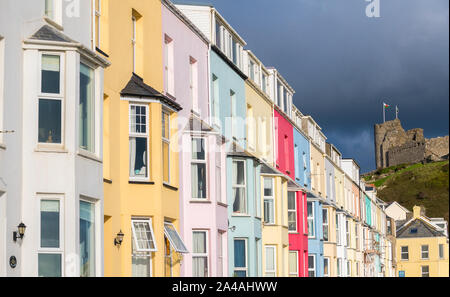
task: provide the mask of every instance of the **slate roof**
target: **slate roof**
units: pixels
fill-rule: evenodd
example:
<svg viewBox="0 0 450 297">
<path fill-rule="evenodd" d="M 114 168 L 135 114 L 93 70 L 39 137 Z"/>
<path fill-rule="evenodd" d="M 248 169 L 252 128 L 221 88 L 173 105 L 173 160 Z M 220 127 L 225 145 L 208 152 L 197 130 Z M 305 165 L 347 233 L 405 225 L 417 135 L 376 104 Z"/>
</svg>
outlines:
<svg viewBox="0 0 450 297">
<path fill-rule="evenodd" d="M 209 125 L 200 119 L 192 116 L 191 117 L 189 121 L 189 130 L 192 131 L 208 132 L 212 132 L 213 130 Z"/>
<path fill-rule="evenodd" d="M 133 73 L 131 78 L 125 87 L 121 92 L 121 96 L 131 96 L 135 97 L 156 99 L 162 102 L 178 111 L 182 110 L 181 105 L 176 102 L 172 99 L 162 94 L 150 86 L 144 83 L 143 79 L 137 75 L 138 74 Z"/>
<path fill-rule="evenodd" d="M 52 41 L 63 42 L 72 43 L 76 43 L 76 41 L 75 41 L 64 34 L 58 30 L 54 28 L 49 25 L 44 25 L 29 38 L 31 39 L 39 40 Z"/>
<path fill-rule="evenodd" d="M 397 232 L 396 237 L 399 238 L 407 238 L 428 237 L 437 237 L 446 236 L 440 231 L 439 231 L 431 225 L 427 224 L 420 219 L 415 219 L 405 226 L 398 231 Z M 412 229 L 415 229 L 415 231 L 411 232 Z"/>
</svg>

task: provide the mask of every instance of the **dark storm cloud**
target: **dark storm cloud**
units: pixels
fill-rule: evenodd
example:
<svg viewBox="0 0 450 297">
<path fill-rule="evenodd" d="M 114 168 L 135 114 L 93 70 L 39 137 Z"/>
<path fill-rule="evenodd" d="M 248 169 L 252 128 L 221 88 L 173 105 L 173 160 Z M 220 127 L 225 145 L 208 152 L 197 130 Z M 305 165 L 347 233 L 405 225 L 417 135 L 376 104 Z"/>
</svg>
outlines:
<svg viewBox="0 0 450 297">
<path fill-rule="evenodd" d="M 392 109 L 388 110 L 387 119 L 395 118 L 395 105 L 399 106 L 401 119 L 405 129 L 418 127 L 424 128 L 426 138 L 448 134 L 449 76 L 448 44 L 449 0 L 381 0 L 381 18 L 369 18 L 365 16 L 366 1 L 360 0 L 209 0 L 248 43 L 248 47 L 268 66 L 275 66 L 296 90 L 294 102 L 303 113 L 312 115 L 322 128 L 328 139 L 338 147 L 345 157 L 354 157 L 360 164 L 364 172 L 374 168 L 373 145 L 373 125 L 382 121 L 382 101 L 392 105 Z"/>
</svg>

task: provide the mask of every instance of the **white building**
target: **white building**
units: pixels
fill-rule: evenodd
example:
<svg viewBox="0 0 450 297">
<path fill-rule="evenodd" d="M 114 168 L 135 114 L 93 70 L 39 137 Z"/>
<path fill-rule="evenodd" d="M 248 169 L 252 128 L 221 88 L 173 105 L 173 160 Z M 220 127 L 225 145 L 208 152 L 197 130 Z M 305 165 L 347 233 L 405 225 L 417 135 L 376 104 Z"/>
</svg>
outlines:
<svg viewBox="0 0 450 297">
<path fill-rule="evenodd" d="M 103 56 L 94 50 L 95 6 L 98 1 L 28 0 L 17 1 L 1 0 L 0 5 L 0 130 L 13 133 L 0 133 L 0 276 L 103 276 L 103 194 L 102 137 L 103 69 L 110 64 Z M 27 225 L 23 238 L 13 239 L 13 232 L 17 232 L 19 223 Z"/>
</svg>

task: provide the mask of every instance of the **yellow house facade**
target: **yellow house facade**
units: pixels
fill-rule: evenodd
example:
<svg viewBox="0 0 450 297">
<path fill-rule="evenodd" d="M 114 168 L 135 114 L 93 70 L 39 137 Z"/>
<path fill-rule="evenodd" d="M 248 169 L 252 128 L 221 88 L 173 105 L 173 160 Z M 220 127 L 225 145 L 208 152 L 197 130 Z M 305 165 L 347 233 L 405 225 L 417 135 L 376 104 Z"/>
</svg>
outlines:
<svg viewBox="0 0 450 297">
<path fill-rule="evenodd" d="M 449 277 L 449 249 L 448 238 L 442 230 L 431 222 L 423 213 L 419 206 L 414 206 L 413 211 L 413 217 L 402 225 L 397 229 L 396 246 L 397 271 L 399 276 L 412 277 Z"/>
<path fill-rule="evenodd" d="M 113 66 L 105 72 L 104 89 L 104 193 L 105 197 L 104 210 L 104 238 L 105 276 L 178 276 L 181 257 L 184 245 L 178 235 L 179 202 L 178 143 L 175 137 L 177 133 L 177 113 L 181 108 L 166 91 L 163 81 L 163 66 L 162 9 L 160 0 L 124 0 L 122 1 L 102 1 L 99 16 L 99 37 L 97 49 L 109 56 Z M 173 246 L 181 243 L 178 247 Z"/>
</svg>

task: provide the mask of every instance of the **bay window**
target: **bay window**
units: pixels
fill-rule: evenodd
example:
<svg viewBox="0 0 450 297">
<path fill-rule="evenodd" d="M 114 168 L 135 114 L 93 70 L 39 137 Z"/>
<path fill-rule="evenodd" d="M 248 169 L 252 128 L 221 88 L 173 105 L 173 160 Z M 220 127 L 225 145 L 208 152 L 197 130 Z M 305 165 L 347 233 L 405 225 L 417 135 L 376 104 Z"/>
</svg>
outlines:
<svg viewBox="0 0 450 297">
<path fill-rule="evenodd" d="M 271 246 L 267 245 L 266 247 L 265 245 L 265 276 L 268 277 L 276 277 L 276 246 Z"/>
<path fill-rule="evenodd" d="M 323 276 L 325 277 L 329 277 L 330 275 L 329 258 L 325 257 L 324 258 L 324 272 Z"/>
<path fill-rule="evenodd" d="M 208 248 L 207 231 L 193 231 L 193 248 L 192 261 L 193 277 L 209 277 L 208 266 Z"/>
<path fill-rule="evenodd" d="M 296 192 L 288 192 L 288 228 L 289 232 L 297 232 L 297 205 Z"/>
<path fill-rule="evenodd" d="M 154 236 L 151 219 L 147 219 L 132 219 L 131 225 L 132 227 L 132 276 L 135 277 L 148 277 L 152 276 L 151 263 L 151 253 L 157 251 Z"/>
<path fill-rule="evenodd" d="M 96 257 L 95 252 L 96 248 L 95 231 L 95 204 L 85 201 L 80 201 L 80 228 L 80 276 L 85 277 L 92 277 L 96 276 Z"/>
<path fill-rule="evenodd" d="M 264 178 L 264 223 L 267 224 L 274 224 L 275 222 L 275 217 L 274 196 L 274 179 L 272 178 Z"/>
<path fill-rule="evenodd" d="M 247 212 L 246 187 L 246 179 L 245 160 L 233 160 L 233 212 L 235 213 L 246 214 Z"/>
<path fill-rule="evenodd" d="M 140 179 L 143 180 L 147 180 L 149 176 L 148 169 L 149 154 L 148 153 L 148 116 L 148 106 L 135 104 L 130 104 L 129 116 L 130 114 L 129 123 L 129 148 L 130 164 L 129 173 L 130 179 L 136 180 Z"/>
<path fill-rule="evenodd" d="M 191 179 L 192 199 L 207 199 L 206 184 L 207 180 L 206 175 L 207 164 L 206 159 L 205 142 L 205 138 L 192 138 L 192 152 L 191 175 Z"/>
<path fill-rule="evenodd" d="M 95 139 L 95 89 L 94 70 L 88 66 L 81 62 L 80 67 L 80 89 L 79 112 L 79 146 L 83 149 L 94 153 L 95 147 L 94 148 Z"/>
<path fill-rule="evenodd" d="M 59 277 L 63 276 L 63 269 L 62 262 L 63 252 L 62 248 L 63 244 L 62 237 L 62 231 L 61 202 L 57 199 L 42 199 L 40 202 L 40 242 L 38 256 L 38 277 Z"/>
<path fill-rule="evenodd" d="M 38 143 L 62 144 L 62 119 L 63 97 L 64 96 L 62 88 L 63 66 L 63 56 L 58 54 L 41 54 L 41 85 L 39 98 L 38 131 Z"/>
<path fill-rule="evenodd" d="M 308 235 L 309 238 L 314 238 L 315 236 L 315 230 L 314 219 L 315 221 L 314 212 L 314 206 L 313 202 L 307 202 L 307 209 Z"/>
<path fill-rule="evenodd" d="M 170 116 L 168 112 L 163 110 L 162 115 L 162 140 L 163 162 L 163 182 L 166 183 L 170 183 Z"/>
<path fill-rule="evenodd" d="M 247 253 L 247 239 L 234 239 L 234 276 L 239 277 L 247 277 L 248 272 Z"/>
</svg>

